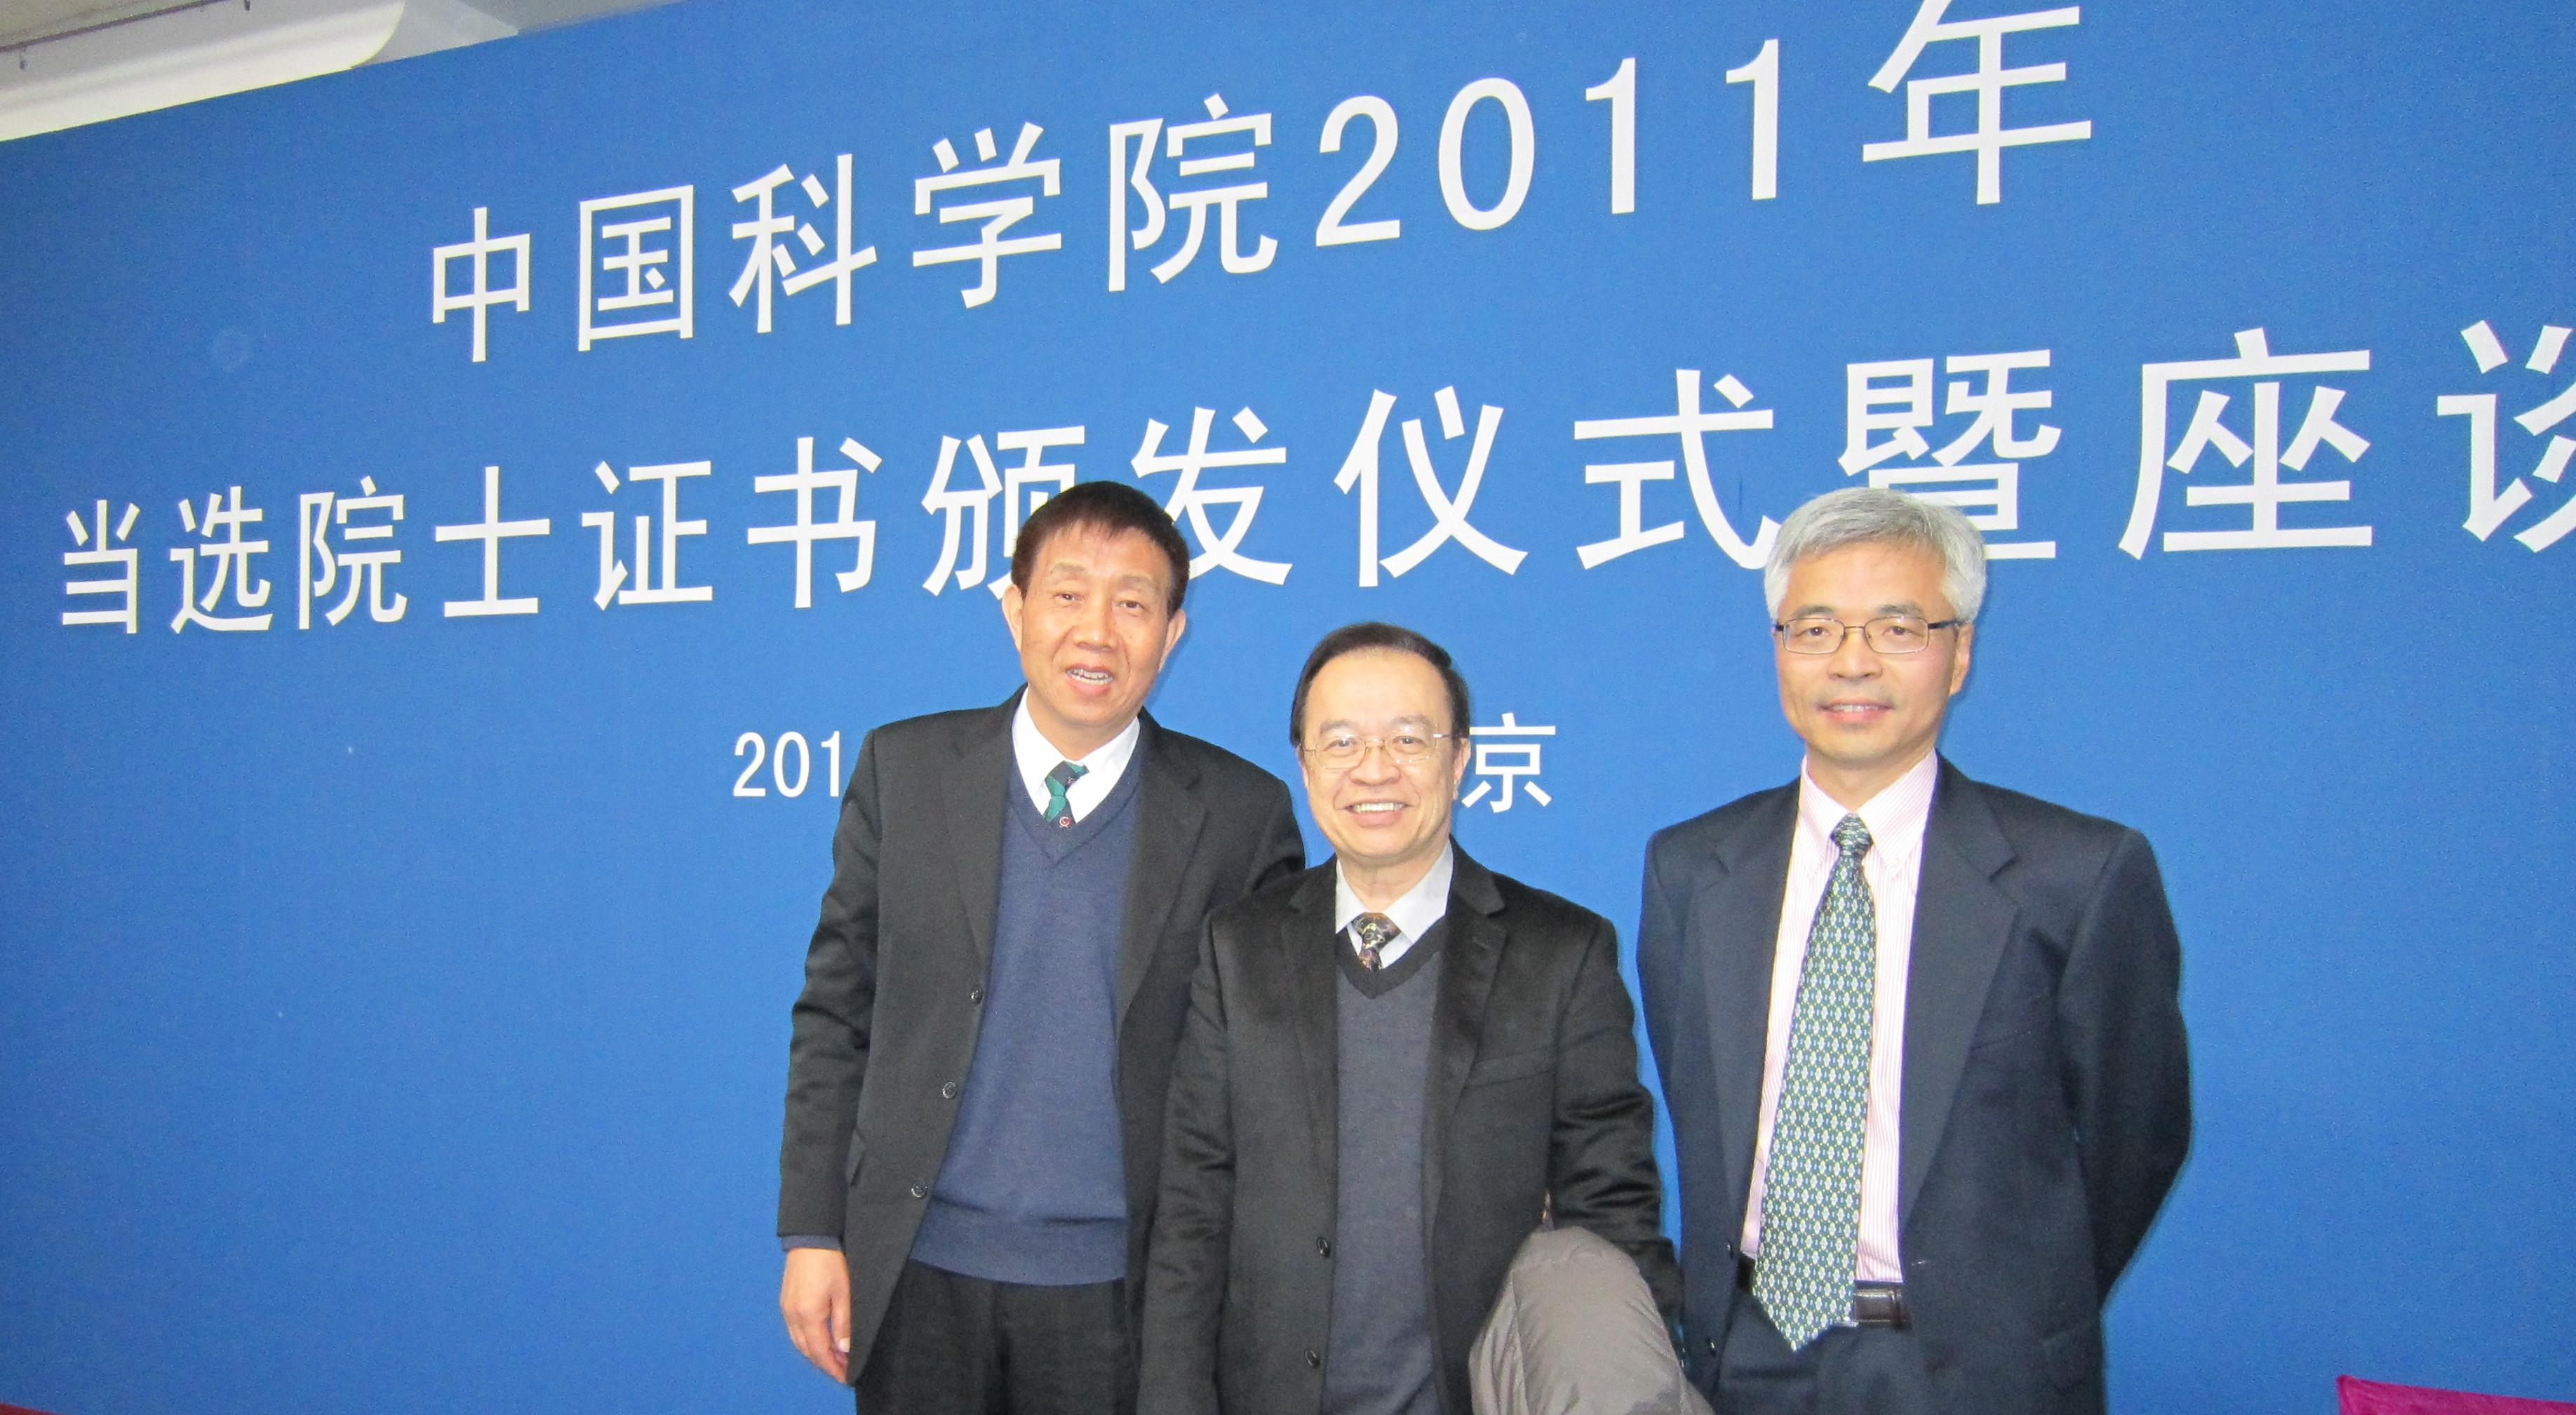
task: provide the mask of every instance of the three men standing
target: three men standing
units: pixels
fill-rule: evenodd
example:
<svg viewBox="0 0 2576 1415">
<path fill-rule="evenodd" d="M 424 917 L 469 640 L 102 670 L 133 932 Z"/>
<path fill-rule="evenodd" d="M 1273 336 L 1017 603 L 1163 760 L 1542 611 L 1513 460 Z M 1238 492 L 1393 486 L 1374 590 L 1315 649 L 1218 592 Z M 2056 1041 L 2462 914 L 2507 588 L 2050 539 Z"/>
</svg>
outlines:
<svg viewBox="0 0 2576 1415">
<path fill-rule="evenodd" d="M 1808 749 L 1801 777 L 1658 833 L 1649 848 L 1639 960 L 1645 1011 L 1678 1143 L 1690 1376 L 1726 1412 L 2098 1413 L 2104 1406 L 2100 1308 L 2156 1214 L 2189 1146 L 2190 1111 L 2176 935 L 2151 850 L 2136 831 L 1968 779 L 1934 750 L 1949 699 L 1966 681 L 1986 572 L 1979 532 L 1955 511 L 1888 490 L 1852 488 L 1812 500 L 1784 523 L 1765 574 L 1782 708 Z"/>
<path fill-rule="evenodd" d="M 1128 487 L 1084 482 L 1043 506 L 1023 528 L 1004 605 L 1029 686 L 1002 707 L 913 719 L 871 733 L 851 779 L 795 1024 L 782 1170 L 783 1310 L 800 1351 L 857 1387 L 868 1414 L 964 1411 L 1468 1415 L 1468 1354 L 1524 1239 L 1550 1215 L 1625 1251 L 1663 1314 L 1656 1353 L 1679 1314 L 1688 1379 L 1730 1415 L 2096 1415 L 2104 1408 L 2100 1309 L 2160 1207 L 2189 1146 L 2190 1106 L 2176 936 L 2152 853 L 2135 831 L 1969 779 L 1935 750 L 1949 700 L 1965 684 L 1986 577 L 1982 539 L 1957 511 L 1869 487 L 1820 496 L 1784 523 L 1765 575 L 1782 709 L 1807 750 L 1800 778 L 1658 833 L 1649 848 L 1638 975 L 1677 1143 L 1684 1250 L 1675 1274 L 1614 930 L 1600 916 L 1482 868 L 1451 841 L 1451 807 L 1467 764 L 1468 689 L 1444 650 L 1408 629 L 1360 623 L 1326 636 L 1299 676 L 1289 728 L 1332 863 L 1307 872 L 1281 784 L 1227 752 L 1155 726 L 1140 707 L 1181 629 L 1188 552 L 1159 506 Z"/>
<path fill-rule="evenodd" d="M 1079 483 L 1035 510 L 1020 531 L 1003 606 L 1027 685 L 1001 706 L 913 718 L 871 732 L 851 775 L 834 844 L 834 864 L 793 1015 L 778 1231 L 788 1249 L 780 1305 L 797 1348 L 826 1373 L 854 1382 L 870 1415 L 1002 1411 L 1101 1415 L 1133 1404 L 1133 1320 L 1159 1178 L 1166 1085 L 1207 913 L 1302 865 L 1302 846 L 1283 784 L 1228 752 L 1156 725 L 1142 704 L 1183 629 L 1189 553 L 1170 519 L 1150 497 L 1119 483 Z"/>
</svg>

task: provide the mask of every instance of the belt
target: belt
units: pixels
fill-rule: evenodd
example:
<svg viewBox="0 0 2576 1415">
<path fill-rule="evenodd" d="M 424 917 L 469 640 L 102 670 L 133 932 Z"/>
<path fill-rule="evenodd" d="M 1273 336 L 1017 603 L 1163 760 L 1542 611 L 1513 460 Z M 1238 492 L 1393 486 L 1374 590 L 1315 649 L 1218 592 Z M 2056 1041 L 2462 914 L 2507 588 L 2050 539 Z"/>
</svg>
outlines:
<svg viewBox="0 0 2576 1415">
<path fill-rule="evenodd" d="M 1847 1325 L 1907 1329 L 1911 1326 L 1910 1311 L 1901 1282 L 1857 1280 L 1854 1285 L 1854 1295 Z M 1755 1265 L 1754 1259 L 1738 1257 L 1735 1283 L 1740 1291 L 1752 1293 Z"/>
</svg>

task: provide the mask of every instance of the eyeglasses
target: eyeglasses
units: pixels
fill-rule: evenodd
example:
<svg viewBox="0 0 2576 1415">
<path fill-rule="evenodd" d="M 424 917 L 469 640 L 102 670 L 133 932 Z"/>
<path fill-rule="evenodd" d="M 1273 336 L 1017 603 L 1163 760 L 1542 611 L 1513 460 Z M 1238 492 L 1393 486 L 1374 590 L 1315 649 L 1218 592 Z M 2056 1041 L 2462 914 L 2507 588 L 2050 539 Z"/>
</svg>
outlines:
<svg viewBox="0 0 2576 1415">
<path fill-rule="evenodd" d="M 1329 769 L 1340 771 L 1355 768 L 1372 748 L 1383 748 L 1389 758 L 1398 765 L 1409 766 L 1427 761 L 1434 754 L 1436 742 L 1453 738 L 1455 734 L 1401 732 L 1379 737 L 1364 737 L 1348 732 L 1335 732 L 1314 745 L 1299 748 L 1302 753 Z"/>
<path fill-rule="evenodd" d="M 1805 655 L 1828 655 L 1838 652 L 1850 633 L 1860 632 L 1869 648 L 1882 655 L 1904 655 L 1920 652 L 1928 645 L 1932 631 L 1956 627 L 1966 621 L 1956 618 L 1928 622 L 1919 616 L 1902 614 L 1877 617 L 1857 626 L 1824 615 L 1794 618 L 1772 626 L 1786 652 Z"/>
</svg>

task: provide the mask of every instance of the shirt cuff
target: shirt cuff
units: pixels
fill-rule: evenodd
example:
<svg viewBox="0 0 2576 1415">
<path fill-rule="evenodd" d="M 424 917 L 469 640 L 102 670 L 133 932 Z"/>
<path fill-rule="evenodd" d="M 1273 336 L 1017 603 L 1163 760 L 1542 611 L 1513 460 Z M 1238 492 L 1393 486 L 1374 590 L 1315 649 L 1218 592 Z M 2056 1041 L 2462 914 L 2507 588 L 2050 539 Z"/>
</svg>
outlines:
<svg viewBox="0 0 2576 1415">
<path fill-rule="evenodd" d="M 783 1251 L 811 1248 L 819 1248 L 839 1251 L 843 1245 L 838 1237 L 826 1235 L 799 1235 L 782 1235 L 779 1240 Z"/>
</svg>

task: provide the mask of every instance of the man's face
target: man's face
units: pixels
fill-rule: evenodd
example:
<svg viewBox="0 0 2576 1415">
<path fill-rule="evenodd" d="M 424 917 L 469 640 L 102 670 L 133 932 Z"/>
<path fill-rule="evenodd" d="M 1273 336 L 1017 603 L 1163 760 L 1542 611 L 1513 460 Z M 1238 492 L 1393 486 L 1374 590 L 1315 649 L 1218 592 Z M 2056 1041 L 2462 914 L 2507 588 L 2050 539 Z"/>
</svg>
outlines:
<svg viewBox="0 0 2576 1415">
<path fill-rule="evenodd" d="M 1431 740 L 1429 756 L 1411 764 L 1399 762 L 1384 745 L 1366 750 L 1358 762 L 1344 769 L 1327 766 L 1311 750 L 1300 753 L 1310 808 L 1337 855 L 1350 868 L 1374 874 L 1404 874 L 1413 866 L 1428 867 L 1448 840 L 1454 796 L 1466 764 L 1442 678 L 1429 662 L 1409 652 L 1367 648 L 1328 661 L 1311 682 L 1305 708 L 1302 746 L 1311 749 L 1339 735 L 1386 741 L 1402 736 Z"/>
<path fill-rule="evenodd" d="M 1019 653 L 1028 686 L 1026 701 L 1036 726 L 1068 758 L 1083 757 L 1116 737 L 1139 714 L 1163 663 L 1185 629 L 1186 614 L 1170 611 L 1171 567 L 1165 553 L 1139 532 L 1078 525 L 1053 533 L 1040 549 L 1026 594 L 1015 584 L 1002 594 L 1002 610 Z"/>
<path fill-rule="evenodd" d="M 1830 655 L 1795 655 L 1775 641 L 1775 660 L 1784 715 L 1809 748 L 1810 770 L 1819 784 L 1848 808 L 1864 804 L 1933 749 L 1950 697 L 1963 686 L 1970 664 L 1973 625 L 1932 631 L 1922 652 L 1886 656 L 1869 647 L 1862 633 L 1852 631 Z M 1778 619 L 1823 615 L 1853 626 L 1884 615 L 1911 614 L 1931 623 L 1949 619 L 1953 610 L 1942 588 L 1943 564 L 1931 550 L 1902 542 L 1860 543 L 1802 559 L 1792 564 Z"/>
</svg>

